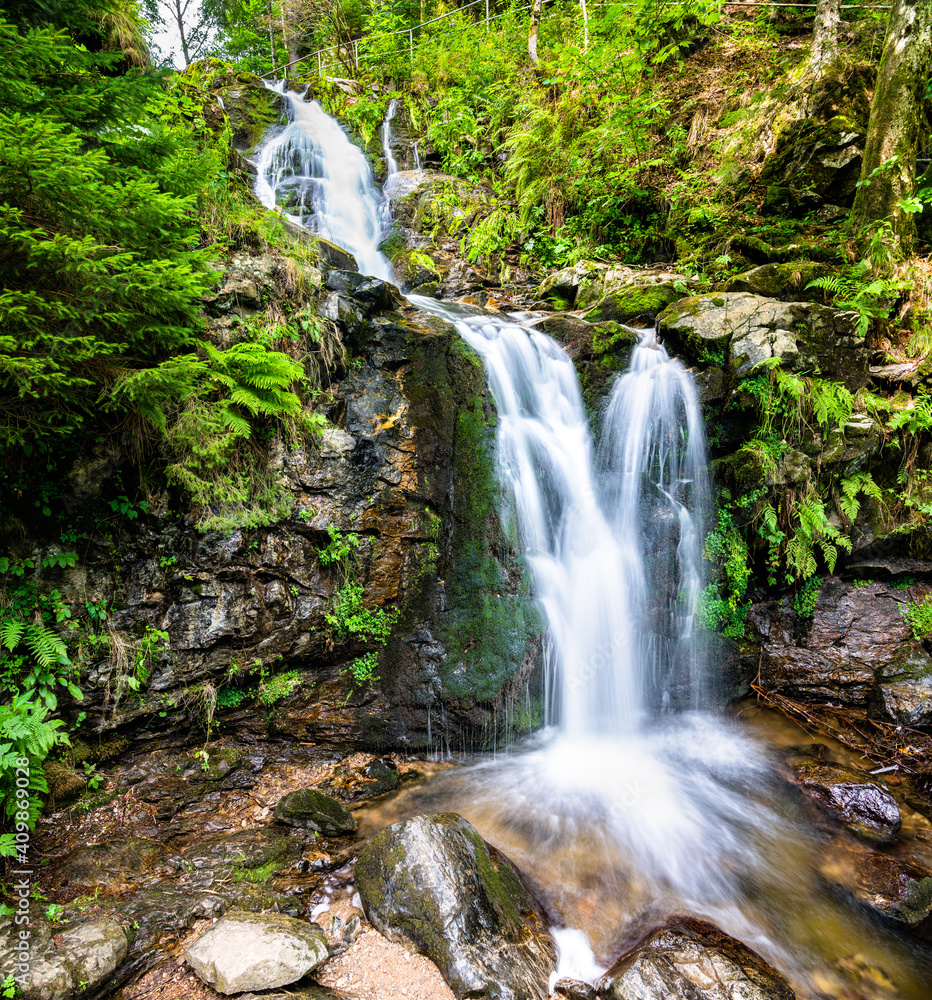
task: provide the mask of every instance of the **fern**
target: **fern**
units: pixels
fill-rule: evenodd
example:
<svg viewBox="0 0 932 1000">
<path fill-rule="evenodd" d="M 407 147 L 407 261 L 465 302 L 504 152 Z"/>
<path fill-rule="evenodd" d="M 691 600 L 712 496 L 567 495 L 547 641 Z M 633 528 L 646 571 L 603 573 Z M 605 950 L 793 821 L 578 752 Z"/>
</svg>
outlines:
<svg viewBox="0 0 932 1000">
<path fill-rule="evenodd" d="M 856 519 L 860 509 L 859 495 L 863 494 L 878 501 L 882 501 L 882 492 L 880 488 L 874 481 L 869 472 L 859 472 L 841 481 L 841 493 L 839 504 L 843 513 L 848 520 L 852 522 Z"/>
</svg>

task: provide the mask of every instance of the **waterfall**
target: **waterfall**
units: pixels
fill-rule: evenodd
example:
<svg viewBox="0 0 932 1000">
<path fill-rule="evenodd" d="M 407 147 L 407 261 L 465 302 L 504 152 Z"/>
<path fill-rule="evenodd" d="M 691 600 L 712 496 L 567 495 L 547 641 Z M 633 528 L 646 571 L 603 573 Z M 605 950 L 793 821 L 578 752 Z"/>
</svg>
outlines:
<svg viewBox="0 0 932 1000">
<path fill-rule="evenodd" d="M 398 166 L 391 149 L 391 122 L 397 111 L 399 104 L 399 99 L 391 99 L 388 105 L 385 117 L 383 121 L 381 132 L 383 151 L 386 163 L 387 171 L 387 175 L 390 176 L 398 172 Z"/>
<path fill-rule="evenodd" d="M 364 153 L 352 143 L 338 123 L 325 112 L 317 101 L 306 102 L 300 94 L 285 90 L 281 83 L 275 87 L 289 102 L 290 122 L 280 133 L 269 138 L 258 153 L 255 192 L 261 203 L 271 210 L 280 206 L 289 219 L 352 252 L 361 272 L 387 280 L 393 280 L 390 264 L 378 248 L 382 240 L 385 216 L 384 199 L 375 182 L 372 170 Z"/>
<path fill-rule="evenodd" d="M 704 436 L 698 402 L 689 374 L 658 345 L 651 330 L 635 348 L 630 372 L 618 381 L 606 411 L 601 446 L 595 453 L 572 361 L 549 336 L 505 318 L 471 314 L 425 297 L 411 296 L 417 307 L 444 316 L 482 357 L 498 412 L 497 448 L 499 475 L 511 498 L 536 597 L 544 611 L 548 629 L 547 658 L 550 719 L 568 736 L 615 735 L 635 731 L 647 709 L 671 701 L 670 682 L 682 682 L 682 664 L 692 665 L 697 659 L 692 627 L 701 585 L 701 541 L 706 497 Z M 698 698 L 698 685 L 691 679 L 691 699 Z"/>
</svg>

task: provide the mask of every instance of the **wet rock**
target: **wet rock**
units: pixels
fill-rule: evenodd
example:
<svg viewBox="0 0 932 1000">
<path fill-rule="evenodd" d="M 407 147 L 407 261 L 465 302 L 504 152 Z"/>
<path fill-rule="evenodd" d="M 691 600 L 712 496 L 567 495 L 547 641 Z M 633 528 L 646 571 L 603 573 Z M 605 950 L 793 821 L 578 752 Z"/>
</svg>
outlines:
<svg viewBox="0 0 932 1000">
<path fill-rule="evenodd" d="M 911 633 L 899 609 L 905 595 L 878 584 L 862 587 L 854 587 L 836 578 L 829 578 L 820 588 L 811 623 L 806 623 L 804 630 L 789 600 L 769 601 L 753 605 L 748 615 L 749 636 L 761 643 L 760 680 L 769 688 L 794 697 L 866 706 L 873 695 L 875 672 L 879 664 L 892 660 L 902 648 L 911 644 Z"/>
<path fill-rule="evenodd" d="M 244 913 L 231 911 L 185 949 L 185 960 L 202 981 L 224 994 L 270 989 L 296 982 L 329 956 L 324 934 L 317 925 L 281 915 Z"/>
<path fill-rule="evenodd" d="M 353 832 L 357 829 L 357 823 L 354 817 L 334 799 L 312 788 L 295 790 L 284 796 L 276 805 L 274 814 L 277 821 L 293 826 L 316 831 L 326 836 L 337 836 Z"/>
<path fill-rule="evenodd" d="M 597 983 L 599 995 L 614 1000 L 738 1000 L 794 1000 L 795 994 L 780 974 L 748 947 L 725 934 L 713 925 L 693 918 L 675 918 L 656 930 L 639 946 L 616 962 Z"/>
<path fill-rule="evenodd" d="M 872 716 L 911 727 L 932 725 L 932 659 L 924 649 L 914 645 L 902 650 L 889 662 L 880 667 L 877 672 L 877 688 L 871 707 Z"/>
<path fill-rule="evenodd" d="M 330 267 L 346 271 L 358 271 L 358 265 L 354 256 L 348 251 L 334 243 L 318 235 L 317 242 L 321 260 Z"/>
<path fill-rule="evenodd" d="M 799 371 L 817 366 L 824 374 L 842 378 L 855 386 L 866 380 L 867 354 L 863 339 L 857 335 L 855 314 L 808 302 L 784 302 L 744 292 L 722 292 L 683 298 L 663 311 L 657 318 L 665 339 L 693 360 L 733 368 L 742 375 L 767 358 L 780 357 L 788 370 Z"/>
<path fill-rule="evenodd" d="M 803 757 L 794 757 L 788 761 L 798 786 L 826 812 L 864 840 L 880 843 L 892 841 L 901 829 L 901 817 L 895 798 L 881 780 L 847 765 Z"/>
<path fill-rule="evenodd" d="M 388 938 L 406 944 L 434 961 L 457 997 L 542 1000 L 547 997 L 549 977 L 556 967 L 556 952 L 543 909 L 525 885 L 518 870 L 506 857 L 482 840 L 476 830 L 459 815 L 448 813 L 419 817 L 387 827 L 369 842 L 355 866 L 355 880 L 370 922 Z"/>
<path fill-rule="evenodd" d="M 33 917 L 30 922 L 28 971 L 24 969 L 23 984 L 17 994 L 25 1000 L 69 1000 L 99 987 L 113 974 L 126 957 L 129 948 L 127 932 L 121 924 L 111 919 L 87 920 L 53 930 L 46 919 Z M 0 965 L 5 975 L 11 972 L 17 975 L 20 951 L 16 947 L 23 939 L 13 917 L 0 917 Z"/>
<path fill-rule="evenodd" d="M 595 987 L 584 981 L 568 978 L 564 978 L 557 981 L 552 988 L 552 994 L 567 1000 L 597 1000 L 599 995 Z"/>
<path fill-rule="evenodd" d="M 345 801 L 351 801 L 368 798 L 393 790 L 398 786 L 399 776 L 397 764 L 389 758 L 384 759 L 374 758 L 361 767 L 340 766 L 334 772 L 333 776 L 320 786 L 329 794 L 332 794 Z"/>
<path fill-rule="evenodd" d="M 853 894 L 860 902 L 886 917 L 914 929 L 927 920 L 932 912 L 932 876 L 913 865 L 877 852 L 873 852 L 862 857 L 856 868 L 857 881 L 853 887 Z"/>
<path fill-rule="evenodd" d="M 314 918 L 315 922 L 322 928 L 326 936 L 329 950 L 331 955 L 339 953 L 350 947 L 363 932 L 366 926 L 364 913 L 347 900 L 337 900 L 325 911 Z"/>
<path fill-rule="evenodd" d="M 69 854 L 63 863 L 64 876 L 62 882 L 72 893 L 80 895 L 90 893 L 96 889 L 129 883 L 142 872 L 150 871 L 162 861 L 168 852 L 165 846 L 155 841 L 133 836 L 114 840 L 106 844 L 90 845 L 78 848 Z"/>
<path fill-rule="evenodd" d="M 395 286 L 383 280 L 360 274 L 356 271 L 351 271 L 332 269 L 327 275 L 325 281 L 326 287 L 332 291 L 345 293 L 364 308 L 367 316 L 383 310 L 391 309 L 401 304 L 402 300 Z"/>
</svg>

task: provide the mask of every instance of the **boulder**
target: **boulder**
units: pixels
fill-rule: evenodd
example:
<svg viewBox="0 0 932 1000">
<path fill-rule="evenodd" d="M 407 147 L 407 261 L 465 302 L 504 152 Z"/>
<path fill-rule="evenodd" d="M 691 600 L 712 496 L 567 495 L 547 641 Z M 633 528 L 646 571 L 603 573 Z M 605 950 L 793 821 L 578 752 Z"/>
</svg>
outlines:
<svg viewBox="0 0 932 1000">
<path fill-rule="evenodd" d="M 354 256 L 348 251 L 323 237 L 317 236 L 316 240 L 321 260 L 330 267 L 345 271 L 358 271 L 358 264 Z"/>
<path fill-rule="evenodd" d="M 638 316 L 655 316 L 684 296 L 684 292 L 679 290 L 670 282 L 654 282 L 646 284 L 634 282 L 610 290 L 591 308 L 583 316 L 589 322 L 611 321 L 626 322 Z"/>
<path fill-rule="evenodd" d="M 402 299 L 396 287 L 389 283 L 380 279 L 364 275 L 354 270 L 342 270 L 334 268 L 327 273 L 325 283 L 328 290 L 344 294 L 352 298 L 363 310 L 367 317 L 378 312 L 398 307 L 402 304 Z"/>
<path fill-rule="evenodd" d="M 663 337 L 695 362 L 733 368 L 740 375 L 746 374 L 762 361 L 774 357 L 781 358 L 783 367 L 791 371 L 817 370 L 857 386 L 867 378 L 867 355 L 863 338 L 857 335 L 857 315 L 810 302 L 783 302 L 747 292 L 721 292 L 686 297 L 667 307 L 657 318 Z"/>
<path fill-rule="evenodd" d="M 932 658 L 917 644 L 903 650 L 889 662 L 880 667 L 877 672 L 877 688 L 871 708 L 872 716 L 907 726 L 932 726 Z"/>
<path fill-rule="evenodd" d="M 837 578 L 830 578 L 820 587 L 811 623 L 801 623 L 788 598 L 754 604 L 748 614 L 749 637 L 761 643 L 760 674 L 763 685 L 792 697 L 838 702 L 865 707 L 873 696 L 875 672 L 879 664 L 892 660 L 901 648 L 911 643 L 911 633 L 900 611 L 900 602 L 906 598 L 904 592 L 892 592 L 882 584 L 855 587 Z"/>
<path fill-rule="evenodd" d="M 805 754 L 789 757 L 788 762 L 798 787 L 825 812 L 858 836 L 872 842 L 885 843 L 894 840 L 901 827 L 900 813 L 895 799 L 883 781 L 851 766 L 818 759 Z"/>
<path fill-rule="evenodd" d="M 270 989 L 296 982 L 328 957 L 326 937 L 319 926 L 279 914 L 256 914 L 231 911 L 185 949 L 185 960 L 201 980 L 219 992 L 229 994 L 253 990 Z"/>
<path fill-rule="evenodd" d="M 724 283 L 723 290 L 727 292 L 741 292 L 788 301 L 815 301 L 824 294 L 820 289 L 807 289 L 809 282 L 831 273 L 825 264 L 810 262 L 791 262 L 789 263 L 767 263 L 734 276 Z"/>
<path fill-rule="evenodd" d="M 285 795 L 276 805 L 274 815 L 277 821 L 293 826 L 316 831 L 325 836 L 337 836 L 354 832 L 357 828 L 357 822 L 350 812 L 334 799 L 313 788 L 297 789 Z"/>
<path fill-rule="evenodd" d="M 466 997 L 502 1000 L 546 1000 L 550 975 L 556 970 L 556 950 L 542 906 L 529 891 L 518 869 L 459 815 L 448 813 L 418 817 L 384 828 L 366 847 L 355 866 L 356 884 L 371 923 L 389 939 L 400 942 L 432 959 L 459 1000 Z"/>
<path fill-rule="evenodd" d="M 20 938 L 21 927 L 16 925 L 12 916 L 0 917 L 0 963 L 5 975 L 13 973 L 20 988 L 16 995 L 24 1000 L 69 1000 L 97 989 L 113 974 L 126 957 L 128 949 L 127 931 L 113 919 L 87 920 L 53 929 L 46 919 L 33 915 L 30 920 L 28 961 L 20 968 L 21 951 L 17 947 L 24 939 Z"/>
<path fill-rule="evenodd" d="M 600 996 L 617 1000 L 759 1000 L 794 1000 L 795 994 L 782 976 L 757 954 L 713 925 L 697 919 L 685 917 L 672 919 L 652 932 L 640 945 L 614 963 L 597 984 Z"/>
</svg>

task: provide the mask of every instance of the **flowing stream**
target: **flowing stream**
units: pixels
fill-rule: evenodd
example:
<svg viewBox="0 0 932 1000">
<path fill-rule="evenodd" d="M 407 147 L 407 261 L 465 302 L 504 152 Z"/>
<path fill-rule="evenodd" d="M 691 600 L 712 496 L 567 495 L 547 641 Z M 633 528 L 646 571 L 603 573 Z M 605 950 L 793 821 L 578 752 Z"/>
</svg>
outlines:
<svg viewBox="0 0 932 1000">
<path fill-rule="evenodd" d="M 811 830 L 799 804 L 778 777 L 770 750 L 742 725 L 704 710 L 708 672 L 694 623 L 702 581 L 702 547 L 709 502 L 703 422 L 692 379 L 657 341 L 654 331 L 640 331 L 629 371 L 617 381 L 603 414 L 599 439 L 593 440 L 572 362 L 557 343 L 525 322 L 415 295 L 412 304 L 449 320 L 483 359 L 498 412 L 497 466 L 546 623 L 546 728 L 509 752 L 440 774 L 424 786 L 357 813 L 367 835 L 403 816 L 444 809 L 459 812 L 533 877 L 557 924 L 562 974 L 591 981 L 644 930 L 674 912 L 707 917 L 776 964 L 802 996 L 929 999 L 929 950 L 896 936 L 823 888 L 824 841 Z M 281 204 L 300 221 L 357 254 L 361 270 L 384 278 L 391 270 L 379 252 L 384 200 L 361 153 L 317 104 L 288 93 L 294 120 L 261 151 L 257 191 L 266 205 Z M 875 964 L 896 982 L 898 992 L 850 992 L 861 968 Z M 381 136 L 389 156 L 392 105 Z"/>
</svg>

